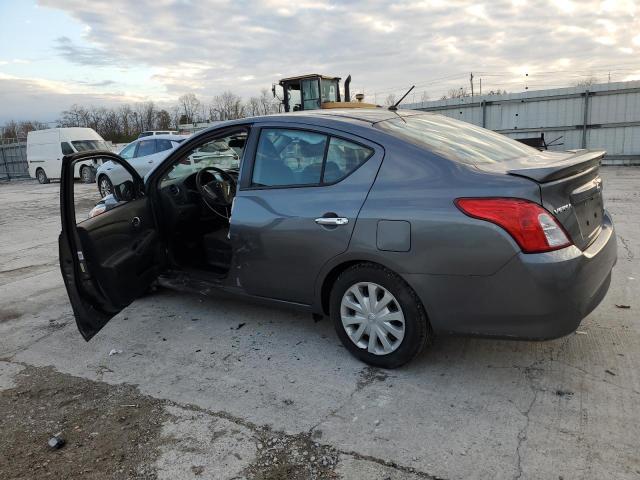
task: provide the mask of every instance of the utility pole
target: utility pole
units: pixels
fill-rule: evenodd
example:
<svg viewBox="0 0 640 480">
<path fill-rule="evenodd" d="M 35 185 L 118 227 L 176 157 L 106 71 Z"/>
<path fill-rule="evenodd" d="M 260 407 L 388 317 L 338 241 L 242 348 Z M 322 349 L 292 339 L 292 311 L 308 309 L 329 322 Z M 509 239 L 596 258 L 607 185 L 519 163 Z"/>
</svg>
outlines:
<svg viewBox="0 0 640 480">
<path fill-rule="evenodd" d="M 470 74 L 470 78 L 471 94 L 472 99 L 474 96 L 474 87 L 473 80 L 474 76 L 472 72 Z"/>
<path fill-rule="evenodd" d="M 482 96 L 482 80 L 480 76 L 479 83 L 479 95 Z"/>
</svg>

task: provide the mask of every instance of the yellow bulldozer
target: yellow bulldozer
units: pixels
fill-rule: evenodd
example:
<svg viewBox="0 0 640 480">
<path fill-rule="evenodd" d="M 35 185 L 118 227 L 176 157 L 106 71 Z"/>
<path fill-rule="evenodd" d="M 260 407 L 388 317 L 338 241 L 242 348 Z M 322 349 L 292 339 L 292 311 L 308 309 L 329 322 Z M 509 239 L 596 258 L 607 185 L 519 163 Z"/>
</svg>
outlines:
<svg viewBox="0 0 640 480">
<path fill-rule="evenodd" d="M 277 84 L 283 89 L 282 99 L 277 95 L 275 83 L 272 88 L 273 96 L 280 99 L 284 107 L 284 112 L 338 108 L 376 108 L 377 105 L 363 102 L 364 94 L 355 95 L 356 101 L 351 101 L 350 89 L 351 75 L 344 80 L 344 98 L 342 98 L 340 90 L 340 77 L 335 77 L 317 74 L 305 75 L 281 79 Z"/>
</svg>

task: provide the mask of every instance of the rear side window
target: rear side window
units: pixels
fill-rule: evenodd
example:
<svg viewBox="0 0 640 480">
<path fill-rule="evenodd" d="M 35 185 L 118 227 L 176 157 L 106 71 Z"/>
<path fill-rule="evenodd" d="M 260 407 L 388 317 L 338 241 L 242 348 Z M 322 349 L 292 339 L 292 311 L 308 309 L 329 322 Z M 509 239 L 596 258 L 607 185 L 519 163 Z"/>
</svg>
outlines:
<svg viewBox="0 0 640 480">
<path fill-rule="evenodd" d="M 155 140 L 143 140 L 138 143 L 138 149 L 136 153 L 136 157 L 141 157 L 149 155 L 155 153 Z"/>
<path fill-rule="evenodd" d="M 67 142 L 62 142 L 61 145 L 62 154 L 65 155 L 69 155 L 75 153 L 73 149 L 69 143 Z"/>
<path fill-rule="evenodd" d="M 537 150 L 498 133 L 464 122 L 439 115 L 425 114 L 397 118 L 377 123 L 377 127 L 393 135 L 423 147 L 445 158 L 468 164 L 483 164 L 498 163 L 517 158 L 539 154 Z"/>
<path fill-rule="evenodd" d="M 157 152 L 159 152 L 171 149 L 173 146 L 171 141 L 166 139 L 159 139 L 155 141 L 157 142 Z"/>
<path fill-rule="evenodd" d="M 334 137 L 332 137 L 329 144 L 323 178 L 323 183 L 333 183 L 341 180 L 355 170 L 369 158 L 373 155 L 373 150 L 358 144 Z"/>
</svg>

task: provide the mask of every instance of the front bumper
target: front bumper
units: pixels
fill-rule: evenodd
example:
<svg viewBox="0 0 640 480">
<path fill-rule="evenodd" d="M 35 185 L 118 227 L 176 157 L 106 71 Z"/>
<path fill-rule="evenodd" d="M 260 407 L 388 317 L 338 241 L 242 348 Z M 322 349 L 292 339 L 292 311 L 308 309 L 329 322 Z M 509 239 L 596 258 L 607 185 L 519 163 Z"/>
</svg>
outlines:
<svg viewBox="0 0 640 480">
<path fill-rule="evenodd" d="M 529 254 L 519 253 L 497 272 L 489 276 L 434 275 L 404 275 L 406 279 L 423 301 L 434 331 L 441 333 L 505 337 L 524 339 L 547 339 L 558 338 L 574 331 L 583 319 L 601 302 L 609 288 L 612 269 L 617 260 L 617 247 L 615 231 L 609 214 L 605 211 L 602 230 L 597 239 L 584 251 L 573 246 L 557 251 L 539 254 Z"/>
</svg>

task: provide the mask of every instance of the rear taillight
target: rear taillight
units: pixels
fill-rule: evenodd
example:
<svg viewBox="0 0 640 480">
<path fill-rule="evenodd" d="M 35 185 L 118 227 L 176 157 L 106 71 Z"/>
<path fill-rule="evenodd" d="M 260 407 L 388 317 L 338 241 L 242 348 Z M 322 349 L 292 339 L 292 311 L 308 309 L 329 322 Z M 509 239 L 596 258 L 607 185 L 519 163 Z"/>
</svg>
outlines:
<svg viewBox="0 0 640 480">
<path fill-rule="evenodd" d="M 568 246 L 572 243 L 562 227 L 549 212 L 538 204 L 527 200 L 514 198 L 460 198 L 455 200 L 455 204 L 462 212 L 471 217 L 491 222 L 505 229 L 514 239 L 525 253 L 537 253 L 555 250 Z"/>
</svg>

